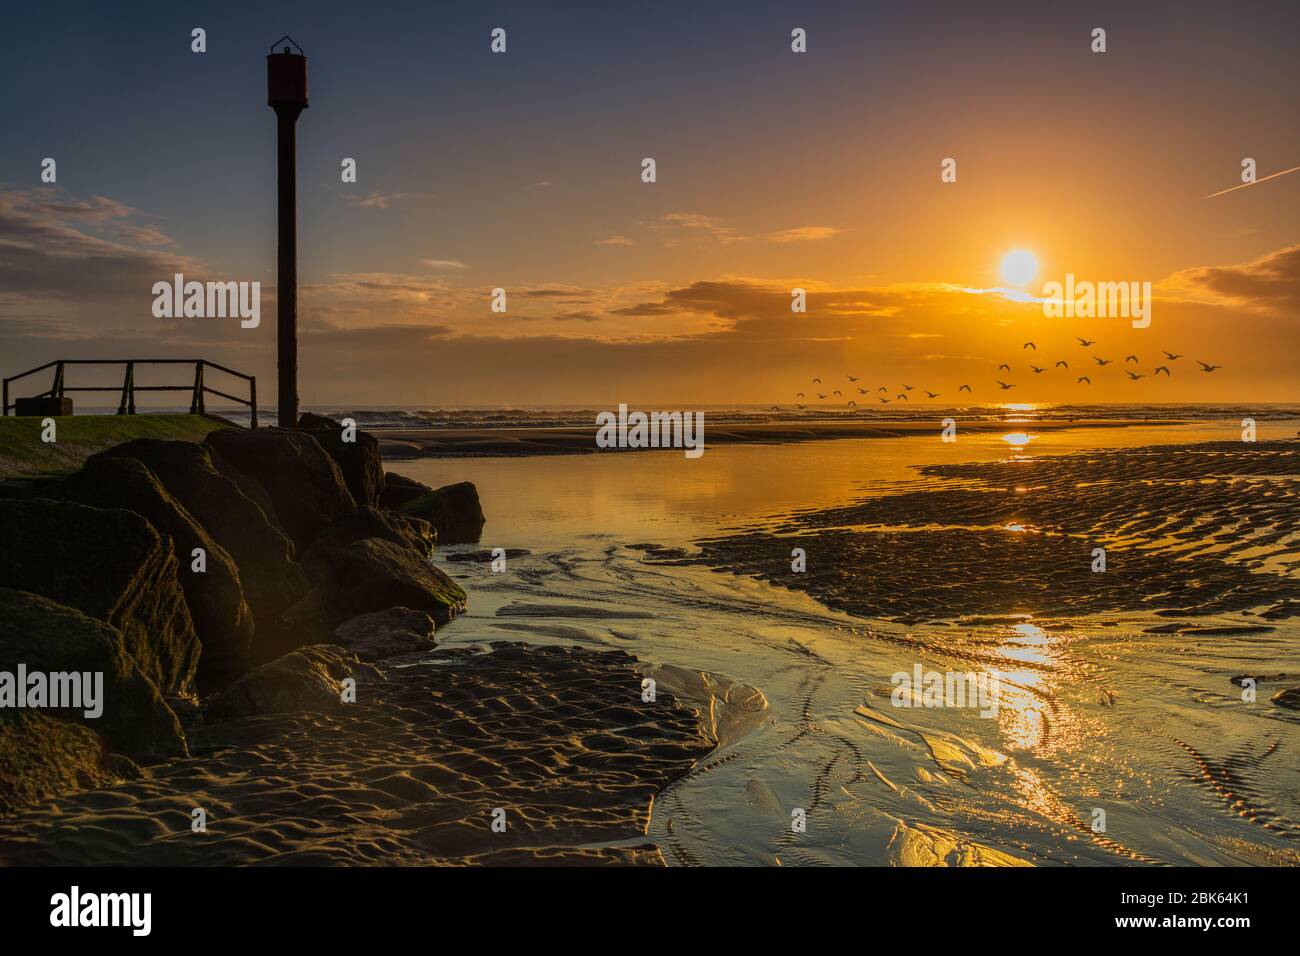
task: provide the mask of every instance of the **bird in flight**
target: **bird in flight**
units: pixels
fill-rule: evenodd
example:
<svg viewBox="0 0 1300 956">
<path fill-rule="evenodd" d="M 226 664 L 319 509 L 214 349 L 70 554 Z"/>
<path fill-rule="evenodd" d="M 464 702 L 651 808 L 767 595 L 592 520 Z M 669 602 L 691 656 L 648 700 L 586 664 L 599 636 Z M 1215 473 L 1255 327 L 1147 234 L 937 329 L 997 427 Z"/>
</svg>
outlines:
<svg viewBox="0 0 1300 956">
<path fill-rule="evenodd" d="M 849 400 L 847 403 L 848 406 L 856 406 L 856 401 L 854 400 Z"/>
<path fill-rule="evenodd" d="M 905 384 L 902 386 L 906 391 L 911 392 L 909 391 L 914 390 L 914 386 Z"/>
<path fill-rule="evenodd" d="M 800 398 L 805 397 L 804 393 L 802 392 L 798 392 L 795 397 Z"/>
<path fill-rule="evenodd" d="M 1128 355 L 1125 359 L 1126 363 L 1130 361 L 1137 364 L 1139 360 L 1136 355 Z"/>
<path fill-rule="evenodd" d="M 1154 375 L 1158 375 L 1162 372 L 1168 376 L 1171 374 L 1169 370 L 1166 366 L 1157 366 L 1154 371 Z"/>
<path fill-rule="evenodd" d="M 1098 357 L 1094 357 L 1094 361 L 1100 366 L 1104 366 L 1111 363 L 1112 360 L 1104 359 Z"/>
<path fill-rule="evenodd" d="M 926 394 L 928 398 L 933 399 L 939 397 L 941 393 L 936 393 L 926 390 Z"/>
<path fill-rule="evenodd" d="M 806 405 L 796 403 L 796 407 L 801 410 L 806 408 Z"/>
<path fill-rule="evenodd" d="M 1180 354 L 1175 354 L 1164 350 L 1164 354 L 1167 360 L 1174 361 L 1184 356 Z"/>
<path fill-rule="evenodd" d="M 1010 367 L 1008 363 L 1003 363 L 998 366 L 998 370 L 1005 370 L 1010 371 Z"/>
<path fill-rule="evenodd" d="M 841 390 L 835 389 L 832 394 L 836 396 L 842 396 Z"/>
<path fill-rule="evenodd" d="M 847 378 L 850 383 L 857 382 L 859 378 L 848 374 Z"/>
<path fill-rule="evenodd" d="M 888 404 L 889 403 L 889 399 L 882 397 L 878 396 L 878 400 L 882 403 L 884 404 Z"/>
<path fill-rule="evenodd" d="M 1015 387 L 1015 384 L 1009 384 L 1002 382 L 999 380 L 995 380 L 1002 390 L 1007 390 Z"/>
<path fill-rule="evenodd" d="M 882 385 L 882 386 L 878 387 L 878 392 L 882 392 L 887 391 L 886 387 Z"/>
<path fill-rule="evenodd" d="M 1023 344 L 1022 349 L 1031 348 L 1037 351 L 1036 343 L 1030 341 Z"/>
<path fill-rule="evenodd" d="M 1201 366 L 1201 370 L 1205 372 L 1212 372 L 1223 367 L 1220 365 L 1210 365 L 1199 360 L 1197 360 L 1199 365 Z"/>
<path fill-rule="evenodd" d="M 1055 367 L 1063 367 L 1067 369 L 1069 368 L 1067 360 L 1057 360 Z"/>
<path fill-rule="evenodd" d="M 818 393 L 818 398 L 822 400 L 825 400 L 828 396 L 824 394 L 820 393 Z"/>
<path fill-rule="evenodd" d="M 1127 374 L 1131 380 L 1135 381 L 1146 376 L 1141 373 L 1136 373 L 1129 371 L 1125 373 Z"/>
<path fill-rule="evenodd" d="M 895 397 L 899 400 L 903 400 L 905 401 L 909 400 L 906 393 L 902 393 Z"/>
<path fill-rule="evenodd" d="M 857 389 L 858 393 L 864 395 L 868 393 L 868 389 L 859 387 Z"/>
<path fill-rule="evenodd" d="M 1047 370 L 1045 369 L 1031 364 L 1030 367 L 1035 374 L 1040 374 Z"/>
<path fill-rule="evenodd" d="M 816 377 L 812 379 L 812 383 L 820 384 L 822 380 L 818 377 Z"/>
<path fill-rule="evenodd" d="M 1091 379 L 1085 375 L 1081 376 L 1077 379 L 1077 383 L 1085 383 L 1091 385 Z"/>
<path fill-rule="evenodd" d="M 959 393 L 964 390 L 969 393 L 971 392 L 971 388 L 968 384 L 964 384 L 959 386 Z"/>
<path fill-rule="evenodd" d="M 1088 347 L 1094 344 L 1096 344 L 1096 340 L 1087 340 L 1080 337 L 1076 337 L 1077 341 L 1079 342 L 1082 347 Z"/>
</svg>

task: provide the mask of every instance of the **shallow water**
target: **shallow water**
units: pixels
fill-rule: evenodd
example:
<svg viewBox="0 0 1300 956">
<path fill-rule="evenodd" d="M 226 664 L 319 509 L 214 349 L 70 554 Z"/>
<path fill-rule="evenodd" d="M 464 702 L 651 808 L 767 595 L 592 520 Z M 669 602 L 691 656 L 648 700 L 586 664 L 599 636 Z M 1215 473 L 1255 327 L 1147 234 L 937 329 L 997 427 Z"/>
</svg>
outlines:
<svg viewBox="0 0 1300 956">
<path fill-rule="evenodd" d="M 506 638 L 622 648 L 644 659 L 722 673 L 760 687 L 772 703 L 767 723 L 713 755 L 659 798 L 649 832 L 671 863 L 752 864 L 1055 863 L 1296 864 L 1299 839 L 1297 715 L 1267 701 L 1279 684 L 1260 684 L 1258 702 L 1246 705 L 1230 676 L 1254 672 L 1300 674 L 1300 625 L 1282 619 L 1268 633 L 1181 636 L 1143 632 L 1162 619 L 1128 613 L 1056 620 L 1033 616 L 992 619 L 966 626 L 889 624 L 831 611 L 806 594 L 711 570 L 651 563 L 638 543 L 687 548 L 700 538 L 889 490 L 930 487 L 913 466 L 1059 454 L 1088 449 L 1240 438 L 1238 421 L 1035 433 L 1031 423 L 1007 428 L 1030 439 L 976 436 L 945 444 L 936 437 L 719 447 L 692 461 L 673 451 L 538 458 L 429 460 L 395 463 L 394 470 L 432 485 L 467 479 L 477 483 L 489 521 L 480 548 L 528 548 L 499 575 L 478 561 L 445 564 L 470 592 L 470 614 L 440 631 L 440 643 L 454 645 Z M 919 664 L 926 670 L 995 670 L 1002 675 L 997 716 L 982 718 L 974 708 L 891 707 L 891 675 Z M 1296 420 L 1260 422 L 1260 438 L 1295 436 Z M 790 821 L 802 810 L 807 831 L 794 833 Z"/>
</svg>

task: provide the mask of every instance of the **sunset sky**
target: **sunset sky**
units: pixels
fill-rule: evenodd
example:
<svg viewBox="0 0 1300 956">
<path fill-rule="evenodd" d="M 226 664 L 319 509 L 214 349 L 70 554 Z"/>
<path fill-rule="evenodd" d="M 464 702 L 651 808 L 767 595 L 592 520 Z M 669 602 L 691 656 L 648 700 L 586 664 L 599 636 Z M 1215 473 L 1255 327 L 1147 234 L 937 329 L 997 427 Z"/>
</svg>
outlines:
<svg viewBox="0 0 1300 956">
<path fill-rule="evenodd" d="M 196 356 L 256 373 L 274 395 L 275 118 L 265 103 L 265 53 L 288 32 L 309 54 L 311 105 L 299 122 L 301 396 L 305 403 L 423 404 L 787 403 L 816 376 L 860 375 L 866 384 L 911 382 L 956 400 L 958 383 L 971 382 L 975 401 L 1002 400 L 994 379 L 1016 383 L 1016 401 L 1300 401 L 1300 171 L 1207 200 L 1240 180 L 1242 158 L 1256 159 L 1259 179 L 1300 164 L 1300 8 L 1295 3 L 1092 5 L 1082 13 L 1024 4 L 590 3 L 314 5 L 189 4 L 184 12 L 53 2 L 8 4 L 0 52 L 0 355 L 6 376 L 55 358 Z M 1015 248 L 1036 255 L 1035 296 L 1045 280 L 1151 281 L 1155 296 L 1152 326 L 1133 330 L 1125 319 L 1046 319 L 1039 304 L 1008 300 L 998 263 Z M 151 286 L 180 272 L 193 279 L 262 281 L 262 327 L 245 331 L 235 319 L 154 319 Z M 1034 376 L 1026 363 L 1092 366 L 1074 336 L 1099 340 L 1093 353 L 1117 360 L 1085 386 L 1061 370 Z M 1119 363 L 1132 352 L 1149 374 L 1162 349 L 1183 354 L 1170 378 L 1125 381 Z M 809 290 L 808 314 L 790 313 L 792 287 Z M 42 158 L 57 159 L 58 184 L 40 183 Z M 489 311 L 491 288 L 507 289 L 508 313 Z M 507 29 L 507 53 L 490 53 L 489 31 Z M 792 28 L 807 29 L 808 53 L 790 52 Z M 342 158 L 357 159 L 358 183 L 340 182 Z M 656 158 L 658 182 L 641 183 L 641 158 Z M 190 52 L 192 28 L 206 28 L 208 53 Z M 1107 29 L 1107 53 L 1090 52 L 1092 28 Z M 957 159 L 957 182 L 940 182 L 943 158 Z M 1210 376 L 1194 370 L 1195 358 L 1225 366 Z"/>
</svg>

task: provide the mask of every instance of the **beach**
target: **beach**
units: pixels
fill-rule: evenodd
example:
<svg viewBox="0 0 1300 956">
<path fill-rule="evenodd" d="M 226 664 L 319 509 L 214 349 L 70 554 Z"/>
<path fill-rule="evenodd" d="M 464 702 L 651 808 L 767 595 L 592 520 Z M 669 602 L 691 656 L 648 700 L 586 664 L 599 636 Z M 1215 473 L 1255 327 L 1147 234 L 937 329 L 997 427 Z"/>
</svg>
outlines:
<svg viewBox="0 0 1300 956">
<path fill-rule="evenodd" d="M 178 708 L 188 753 L 98 777 L 0 818 L 0 859 L 35 864 L 218 864 L 1083 865 L 1296 864 L 1300 635 L 1297 625 L 1297 445 L 1292 417 L 1265 422 L 1258 443 L 1232 442 L 1234 419 L 1040 428 L 1029 418 L 947 442 L 925 434 L 729 444 L 690 462 L 677 453 L 452 457 L 386 461 L 392 487 L 471 482 L 487 517 L 465 540 L 437 545 L 432 564 L 469 598 L 455 615 L 413 638 L 406 622 L 364 618 L 342 647 L 300 648 L 262 682 Z M 995 707 L 900 705 L 897 676 L 916 674 L 990 676 Z M 338 706 L 337 688 L 352 677 L 358 699 Z M 805 570 L 792 571 L 793 549 L 804 550 Z M 192 830 L 195 809 L 203 810 L 206 830 Z"/>
</svg>

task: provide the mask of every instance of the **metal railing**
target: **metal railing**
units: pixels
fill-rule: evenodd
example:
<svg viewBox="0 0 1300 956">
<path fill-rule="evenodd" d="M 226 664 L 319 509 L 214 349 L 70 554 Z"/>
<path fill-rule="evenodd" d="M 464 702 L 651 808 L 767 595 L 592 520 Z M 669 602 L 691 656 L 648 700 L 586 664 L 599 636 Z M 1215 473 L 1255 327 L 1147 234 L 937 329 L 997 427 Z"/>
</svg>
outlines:
<svg viewBox="0 0 1300 956">
<path fill-rule="evenodd" d="M 177 359 L 92 360 L 78 359 L 52 361 L 14 376 L 3 379 L 3 415 L 8 416 L 17 403 L 10 403 L 10 383 L 50 368 L 54 369 L 53 383 L 49 389 L 28 398 L 62 398 L 68 392 L 121 392 L 117 415 L 130 415 L 136 413 L 135 392 L 187 391 L 191 393 L 190 414 L 205 414 L 205 395 L 210 393 L 250 408 L 251 428 L 257 428 L 256 378 L 207 360 Z M 124 365 L 126 370 L 121 386 L 70 386 L 65 384 L 65 367 L 72 365 Z M 194 368 L 193 384 L 176 386 L 160 385 L 136 386 L 134 379 L 136 365 L 188 365 Z M 207 386 L 204 373 L 205 367 L 243 380 L 248 383 L 248 395 L 247 399 Z"/>
</svg>

